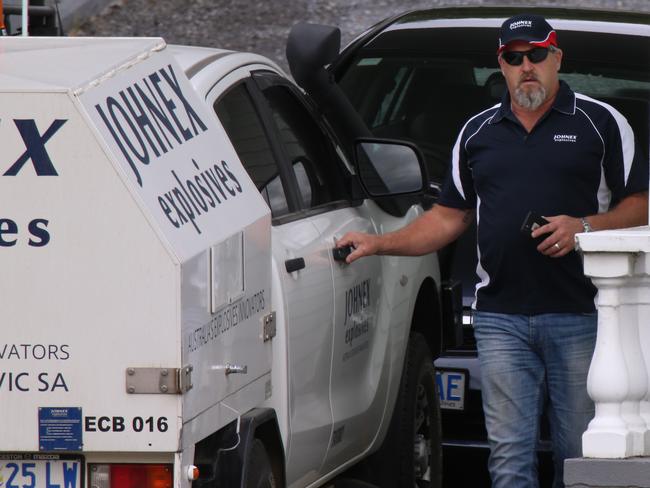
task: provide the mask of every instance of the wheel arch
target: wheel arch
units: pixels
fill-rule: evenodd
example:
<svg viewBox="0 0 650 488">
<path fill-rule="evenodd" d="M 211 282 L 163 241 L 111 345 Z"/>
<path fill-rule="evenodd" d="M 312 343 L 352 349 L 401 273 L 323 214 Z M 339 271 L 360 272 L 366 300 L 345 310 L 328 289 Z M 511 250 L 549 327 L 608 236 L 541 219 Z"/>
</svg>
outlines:
<svg viewBox="0 0 650 488">
<path fill-rule="evenodd" d="M 251 426 L 248 432 L 253 432 L 253 436 L 250 440 L 250 444 L 256 438 L 262 441 L 270 459 L 274 476 L 277 482 L 277 486 L 282 487 L 286 486 L 286 478 L 284 448 L 282 440 L 275 410 L 268 408 L 263 409 L 256 409 L 250 412 L 250 417 Z"/>
<path fill-rule="evenodd" d="M 442 347 L 442 312 L 440 296 L 437 285 L 432 278 L 427 277 L 422 283 L 418 292 L 412 318 L 411 327 L 411 332 L 418 332 L 423 335 L 434 358 L 440 357 Z"/>
<path fill-rule="evenodd" d="M 273 471 L 279 487 L 286 485 L 284 449 L 275 410 L 268 408 L 255 408 L 196 444 L 194 462 L 199 468 L 200 478 L 192 483 L 192 488 L 205 488 L 217 486 L 239 487 L 243 488 L 246 480 L 245 473 L 254 441 L 258 439 L 263 443 L 271 462 Z"/>
</svg>

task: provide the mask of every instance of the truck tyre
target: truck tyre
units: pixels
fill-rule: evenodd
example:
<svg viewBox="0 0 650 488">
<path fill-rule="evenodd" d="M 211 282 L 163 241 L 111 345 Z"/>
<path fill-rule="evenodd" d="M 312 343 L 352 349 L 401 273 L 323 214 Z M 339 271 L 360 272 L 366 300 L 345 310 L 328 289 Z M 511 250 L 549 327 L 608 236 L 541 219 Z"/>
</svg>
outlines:
<svg viewBox="0 0 650 488">
<path fill-rule="evenodd" d="M 435 373 L 432 356 L 423 335 L 412 331 L 408 344 L 404 367 L 397 400 L 387 435 L 381 448 L 369 461 L 370 481 L 382 488 L 442 488 L 442 459 L 441 432 L 439 398 L 435 386 Z"/>
<path fill-rule="evenodd" d="M 442 430 L 440 420 L 440 399 L 436 390 L 436 374 L 431 353 L 423 335 L 413 332 L 410 337 L 400 392 L 403 409 L 403 441 L 402 478 L 399 486 L 425 488 L 442 488 Z M 411 436 L 409 443 L 409 432 Z"/>
<path fill-rule="evenodd" d="M 439 398 L 435 384 L 435 372 L 432 355 L 424 338 L 420 333 L 413 332 L 409 341 L 397 405 L 401 407 L 400 419 L 393 417 L 392 422 L 399 424 L 400 436 L 400 487 L 442 488 L 442 463 L 441 430 Z"/>
<path fill-rule="evenodd" d="M 276 484 L 269 456 L 263 442 L 259 439 L 255 439 L 251 447 L 245 475 L 245 488 L 276 488 Z"/>
</svg>

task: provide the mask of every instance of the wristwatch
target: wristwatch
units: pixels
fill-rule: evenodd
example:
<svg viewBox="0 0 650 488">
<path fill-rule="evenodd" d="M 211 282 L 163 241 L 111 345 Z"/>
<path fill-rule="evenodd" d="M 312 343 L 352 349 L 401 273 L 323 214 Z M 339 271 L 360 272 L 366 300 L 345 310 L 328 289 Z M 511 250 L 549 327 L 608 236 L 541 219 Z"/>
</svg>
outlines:
<svg viewBox="0 0 650 488">
<path fill-rule="evenodd" d="M 586 233 L 592 232 L 593 230 L 589 222 L 584 217 L 580 219 L 580 220 L 583 227 L 583 231 Z"/>
</svg>

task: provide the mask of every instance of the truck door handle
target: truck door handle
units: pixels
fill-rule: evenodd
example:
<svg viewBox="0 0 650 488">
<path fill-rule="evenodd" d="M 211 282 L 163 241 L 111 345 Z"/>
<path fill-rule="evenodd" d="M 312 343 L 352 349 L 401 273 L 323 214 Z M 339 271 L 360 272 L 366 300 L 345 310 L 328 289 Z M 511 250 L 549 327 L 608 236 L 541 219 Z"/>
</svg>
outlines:
<svg viewBox="0 0 650 488">
<path fill-rule="evenodd" d="M 332 251 L 333 259 L 337 261 L 345 262 L 345 260 L 349 254 L 353 251 L 353 247 L 350 245 L 342 247 L 336 247 L 332 249 Z"/>
<path fill-rule="evenodd" d="M 289 259 L 285 261 L 285 266 L 287 273 L 291 273 L 302 269 L 306 267 L 304 258 L 300 257 L 300 258 Z"/>
</svg>

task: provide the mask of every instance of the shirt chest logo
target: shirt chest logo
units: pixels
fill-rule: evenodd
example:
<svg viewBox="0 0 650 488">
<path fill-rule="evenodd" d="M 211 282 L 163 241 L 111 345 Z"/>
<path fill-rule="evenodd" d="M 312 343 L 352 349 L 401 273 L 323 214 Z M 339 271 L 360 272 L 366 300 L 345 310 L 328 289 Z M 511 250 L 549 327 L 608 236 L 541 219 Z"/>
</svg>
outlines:
<svg viewBox="0 0 650 488">
<path fill-rule="evenodd" d="M 553 138 L 554 142 L 565 142 L 576 143 L 577 141 L 577 135 L 567 134 L 555 134 Z"/>
</svg>

